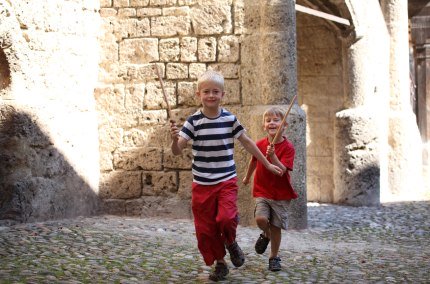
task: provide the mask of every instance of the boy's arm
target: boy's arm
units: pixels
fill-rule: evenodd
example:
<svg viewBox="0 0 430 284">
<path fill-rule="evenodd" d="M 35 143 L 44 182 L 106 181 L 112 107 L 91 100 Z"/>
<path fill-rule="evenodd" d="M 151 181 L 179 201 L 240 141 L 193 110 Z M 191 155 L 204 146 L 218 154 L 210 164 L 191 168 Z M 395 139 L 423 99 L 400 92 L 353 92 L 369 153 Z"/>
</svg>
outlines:
<svg viewBox="0 0 430 284">
<path fill-rule="evenodd" d="M 248 184 L 253 173 L 256 168 L 257 162 L 251 158 L 250 162 L 249 162 L 247 170 L 246 175 L 243 179 L 242 182 L 246 185 Z"/>
<path fill-rule="evenodd" d="M 266 152 L 267 156 L 273 164 L 277 166 L 282 170 L 283 174 L 287 171 L 287 167 L 281 162 L 275 153 L 275 150 L 274 145 L 269 145 Z"/>
<path fill-rule="evenodd" d="M 182 150 L 186 147 L 188 141 L 184 138 L 180 136 L 179 135 L 179 130 L 174 121 L 171 121 L 171 127 L 170 129 L 172 142 L 171 147 L 172 152 L 174 155 L 178 155 L 182 154 Z"/>
<path fill-rule="evenodd" d="M 261 152 L 256 145 L 253 140 L 248 137 L 245 133 L 242 133 L 242 135 L 240 135 L 238 139 L 246 150 L 256 158 L 271 172 L 276 175 L 282 176 L 281 175 L 283 174 L 281 169 L 277 166 L 274 165 L 270 163 L 267 159 Z"/>
</svg>

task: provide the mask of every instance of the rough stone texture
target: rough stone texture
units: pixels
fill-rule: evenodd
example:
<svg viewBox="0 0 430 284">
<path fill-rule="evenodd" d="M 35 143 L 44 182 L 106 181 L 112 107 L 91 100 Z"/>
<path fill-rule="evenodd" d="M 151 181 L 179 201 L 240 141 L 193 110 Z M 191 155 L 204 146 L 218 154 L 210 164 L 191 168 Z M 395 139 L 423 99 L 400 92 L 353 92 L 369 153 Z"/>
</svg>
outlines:
<svg viewBox="0 0 430 284">
<path fill-rule="evenodd" d="M 364 108 L 357 108 L 342 111 L 336 114 L 335 129 L 335 144 L 334 149 L 339 158 L 335 163 L 335 185 L 333 197 L 335 203 L 342 203 L 357 206 L 379 205 L 380 200 L 380 195 L 379 188 L 380 180 L 379 147 L 378 143 L 379 139 L 378 126 L 375 118 Z"/>
<path fill-rule="evenodd" d="M 99 202 L 97 195 L 100 174 L 96 116 L 92 94 L 97 78 L 97 36 L 99 24 L 98 4 L 94 1 L 84 1 L 76 0 L 64 2 L 40 1 L 32 2 L 18 1 L 0 1 L 0 36 L 1 46 L 0 51 L 1 70 L 7 69 L 7 77 L 1 76 L 3 85 L 0 89 L 0 161 L 0 219 L 15 219 L 23 222 L 89 215 L 97 213 Z"/>
</svg>

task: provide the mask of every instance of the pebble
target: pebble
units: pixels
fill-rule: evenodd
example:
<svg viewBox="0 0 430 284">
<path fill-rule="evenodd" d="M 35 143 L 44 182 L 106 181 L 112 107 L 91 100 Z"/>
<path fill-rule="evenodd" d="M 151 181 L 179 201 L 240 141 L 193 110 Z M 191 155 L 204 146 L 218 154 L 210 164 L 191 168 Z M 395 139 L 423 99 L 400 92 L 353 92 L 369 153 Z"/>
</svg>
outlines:
<svg viewBox="0 0 430 284">
<path fill-rule="evenodd" d="M 197 247 L 192 220 L 178 220 L 158 218 L 138 218 L 111 216 L 97 216 L 92 217 L 22 224 L 0 220 L 0 283 L 209 283 L 208 276 L 212 268 L 205 266 Z M 261 232 L 254 226 L 248 227 L 238 226 L 237 239 L 246 256 L 246 263 L 238 269 L 229 263 L 230 273 L 224 283 L 430 283 L 430 201 L 385 204 L 377 207 L 353 207 L 312 203 L 308 203 L 308 229 L 283 231 L 280 253 L 283 269 L 277 273 L 268 271 L 268 250 L 262 255 L 255 254 L 254 243 Z"/>
</svg>

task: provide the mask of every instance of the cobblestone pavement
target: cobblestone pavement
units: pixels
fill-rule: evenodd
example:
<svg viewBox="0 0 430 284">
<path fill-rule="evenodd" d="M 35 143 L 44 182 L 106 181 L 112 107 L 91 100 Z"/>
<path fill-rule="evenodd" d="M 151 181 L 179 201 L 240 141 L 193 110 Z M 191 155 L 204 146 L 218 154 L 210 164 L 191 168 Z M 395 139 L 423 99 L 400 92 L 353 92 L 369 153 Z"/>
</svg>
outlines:
<svg viewBox="0 0 430 284">
<path fill-rule="evenodd" d="M 189 220 L 123 218 L 112 216 L 99 216 L 89 218 L 22 224 L 12 224 L 0 223 L 0 283 L 207 283 L 210 268 L 205 266 L 196 246 L 193 223 Z M 309 204 L 308 210 L 309 228 L 305 230 L 283 232 L 281 254 L 283 269 L 279 272 L 267 271 L 268 254 L 257 255 L 252 247 L 260 232 L 255 227 L 238 227 L 238 242 L 246 254 L 246 262 L 243 267 L 236 269 L 230 263 L 230 274 L 224 283 L 430 283 L 430 202 L 409 202 L 397 204 L 387 204 L 377 208 Z"/>
</svg>

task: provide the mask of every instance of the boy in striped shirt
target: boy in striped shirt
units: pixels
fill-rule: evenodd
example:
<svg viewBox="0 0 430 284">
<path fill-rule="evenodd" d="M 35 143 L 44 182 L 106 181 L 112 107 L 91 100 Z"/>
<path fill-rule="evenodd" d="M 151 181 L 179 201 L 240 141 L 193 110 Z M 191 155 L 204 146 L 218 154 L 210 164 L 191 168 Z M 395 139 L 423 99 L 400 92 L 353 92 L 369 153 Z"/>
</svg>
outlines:
<svg viewBox="0 0 430 284">
<path fill-rule="evenodd" d="M 225 247 L 229 252 L 230 258 L 234 266 L 239 267 L 244 264 L 244 255 L 236 241 L 236 230 L 238 223 L 237 196 L 238 187 L 236 170 L 233 156 L 234 150 L 234 138 L 238 139 L 246 150 L 260 161 L 272 173 L 278 175 L 282 173 L 280 168 L 270 163 L 257 147 L 255 143 L 245 134 L 245 130 L 235 116 L 220 106 L 221 101 L 225 94 L 224 89 L 224 79 L 222 75 L 214 71 L 208 70 L 198 80 L 196 94 L 202 103 L 202 108 L 189 117 L 180 131 L 173 121 L 171 125 L 172 151 L 173 155 L 180 155 L 187 145 L 188 141 L 192 141 L 193 160 L 192 165 L 193 180 L 192 187 L 192 208 L 199 251 L 202 255 L 206 264 L 210 266 L 216 262 L 215 269 L 209 276 L 211 280 L 216 281 L 223 280 L 229 272 L 228 267 L 224 259 L 226 252 Z"/>
</svg>

